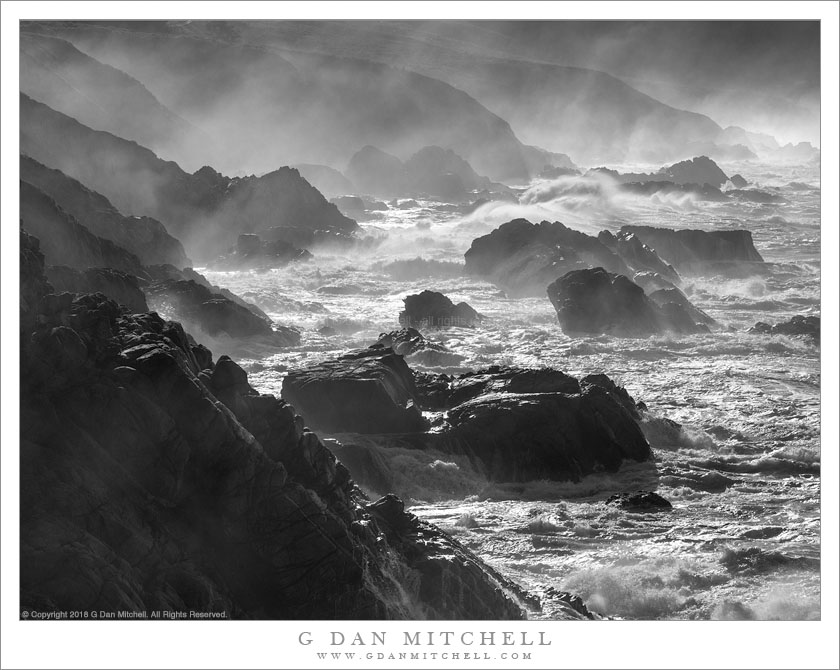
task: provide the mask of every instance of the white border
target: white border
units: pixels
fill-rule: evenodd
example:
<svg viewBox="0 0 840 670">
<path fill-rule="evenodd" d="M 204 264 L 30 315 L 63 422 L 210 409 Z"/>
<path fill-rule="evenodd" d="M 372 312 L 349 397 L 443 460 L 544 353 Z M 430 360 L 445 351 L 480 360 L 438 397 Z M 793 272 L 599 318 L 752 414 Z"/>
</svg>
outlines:
<svg viewBox="0 0 840 670">
<path fill-rule="evenodd" d="M 338 663 L 316 661 L 311 649 L 297 644 L 297 636 L 304 630 L 323 635 L 328 632 L 428 630 L 545 630 L 554 645 L 535 651 L 532 664 L 505 661 L 376 663 L 375 667 L 448 667 L 703 668 L 707 667 L 838 668 L 838 635 L 838 431 L 838 197 L 838 4 L 834 2 L 599 2 L 427 2 L 285 2 L 164 2 L 6 2 L 2 3 L 2 337 L 2 559 L 1 668 L 222 667 L 284 668 L 343 667 Z M 392 18 L 607 19 L 822 19 L 822 37 L 822 243 L 823 272 L 822 353 L 823 532 L 822 621 L 805 623 L 633 622 L 588 625 L 571 623 L 483 624 L 286 622 L 168 623 L 125 622 L 89 624 L 68 622 L 22 623 L 18 620 L 18 344 L 17 339 L 18 249 L 18 19 L 223 18 L 333 18 L 356 19 Z M 368 662 L 355 660 L 350 667 L 367 667 Z"/>
</svg>

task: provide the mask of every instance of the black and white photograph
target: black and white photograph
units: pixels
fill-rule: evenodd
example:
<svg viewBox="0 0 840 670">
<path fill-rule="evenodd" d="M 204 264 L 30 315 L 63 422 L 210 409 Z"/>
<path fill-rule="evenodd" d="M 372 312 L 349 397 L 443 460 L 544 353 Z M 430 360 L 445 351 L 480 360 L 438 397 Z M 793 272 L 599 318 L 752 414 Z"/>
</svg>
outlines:
<svg viewBox="0 0 840 670">
<path fill-rule="evenodd" d="M 4 533 L 4 622 L 35 640 L 60 635 L 140 640 L 193 633 L 201 646 L 252 626 L 280 641 L 265 667 L 568 667 L 562 649 L 586 638 L 592 667 L 620 667 L 606 639 L 637 646 L 630 622 L 647 622 L 645 637 L 683 635 L 714 648 L 717 633 L 756 641 L 798 629 L 803 647 L 822 630 L 826 665 L 837 661 L 837 637 L 825 638 L 825 624 L 837 621 L 837 286 L 837 200 L 837 4 L 813 3 L 777 19 L 759 3 L 710 3 L 692 16 L 649 17 L 614 18 L 589 2 L 579 18 L 548 2 L 526 16 L 484 17 L 477 2 L 450 17 L 443 2 L 411 16 L 394 16 L 385 3 L 365 3 L 365 16 L 330 14 L 336 3 L 305 3 L 297 16 L 283 15 L 283 3 L 256 3 L 255 15 L 211 17 L 195 2 L 158 17 L 161 3 L 99 4 L 34 2 L 5 17 L 3 110 L 15 119 L 3 148 L 3 471 L 13 483 L 13 532 Z M 818 663 L 817 651 L 784 649 L 779 663 Z M 644 667 L 682 667 L 705 657 L 648 659 Z M 97 667 L 92 659 L 67 651 L 66 667 Z M 752 19 L 727 15 L 725 5 L 752 6 Z M 727 667 L 759 667 L 735 656 Z M 823 90 L 829 64 L 835 88 Z M 784 630 L 765 622 L 798 622 Z"/>
</svg>

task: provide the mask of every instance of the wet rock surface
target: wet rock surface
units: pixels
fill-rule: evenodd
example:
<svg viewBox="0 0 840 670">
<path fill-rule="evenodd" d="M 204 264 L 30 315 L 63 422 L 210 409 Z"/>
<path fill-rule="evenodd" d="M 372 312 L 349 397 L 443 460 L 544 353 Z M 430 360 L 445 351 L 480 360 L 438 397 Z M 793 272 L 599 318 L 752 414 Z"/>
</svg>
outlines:
<svg viewBox="0 0 840 670">
<path fill-rule="evenodd" d="M 397 354 L 407 358 L 412 365 L 421 365 L 425 367 L 442 367 L 459 365 L 466 357 L 462 355 L 454 353 L 441 344 L 427 340 L 420 331 L 413 328 L 405 328 L 400 330 L 380 334 L 377 343 L 385 348 L 391 348 Z"/>
<path fill-rule="evenodd" d="M 238 237 L 236 245 L 209 263 L 209 267 L 218 270 L 270 269 L 284 267 L 293 262 L 311 260 L 312 254 L 285 241 L 265 242 L 256 234 L 243 234 Z"/>
</svg>

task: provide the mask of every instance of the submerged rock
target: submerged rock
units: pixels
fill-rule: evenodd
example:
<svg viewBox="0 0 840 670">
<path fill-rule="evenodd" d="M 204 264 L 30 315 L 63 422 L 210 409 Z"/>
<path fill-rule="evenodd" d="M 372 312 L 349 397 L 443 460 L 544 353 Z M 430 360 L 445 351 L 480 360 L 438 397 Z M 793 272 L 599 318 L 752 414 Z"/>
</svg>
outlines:
<svg viewBox="0 0 840 670">
<path fill-rule="evenodd" d="M 661 496 L 654 492 L 646 491 L 639 491 L 632 493 L 623 493 L 612 495 L 606 500 L 606 504 L 618 506 L 622 509 L 635 512 L 658 512 L 672 509 L 671 503 Z"/>
<path fill-rule="evenodd" d="M 404 298 L 405 309 L 399 314 L 399 323 L 406 328 L 436 328 L 459 327 L 473 327 L 479 324 L 483 317 L 465 302 L 454 304 L 447 296 L 435 291 L 425 290 L 419 294 L 410 295 Z"/>
<path fill-rule="evenodd" d="M 806 336 L 809 337 L 816 343 L 820 343 L 820 333 L 821 319 L 817 316 L 811 316 L 795 315 L 785 322 L 781 322 L 771 326 L 771 325 L 764 322 L 758 322 L 747 332 L 756 334 Z"/>
<path fill-rule="evenodd" d="M 348 472 L 284 401 L 254 391 L 240 367 L 224 356 L 214 364 L 209 350 L 191 341 L 179 324 L 165 321 L 156 314 L 133 314 L 101 295 L 54 295 L 43 275 L 43 261 L 33 237 L 22 237 L 21 350 L 21 557 L 20 598 L 22 608 L 93 609 L 114 615 L 121 610 L 147 613 L 162 609 L 221 613 L 235 619 L 523 619 L 524 593 L 451 537 L 407 513 L 396 499 L 370 504 L 353 484 Z"/>
<path fill-rule="evenodd" d="M 647 296 L 642 288 L 623 275 L 617 275 L 600 268 L 570 271 L 548 287 L 548 295 L 557 312 L 558 319 L 563 330 L 569 335 L 594 334 L 609 334 L 622 337 L 642 337 L 665 332 L 689 333 L 708 332 L 708 327 L 697 323 L 689 312 L 680 304 L 670 299 L 661 306 Z"/>
</svg>

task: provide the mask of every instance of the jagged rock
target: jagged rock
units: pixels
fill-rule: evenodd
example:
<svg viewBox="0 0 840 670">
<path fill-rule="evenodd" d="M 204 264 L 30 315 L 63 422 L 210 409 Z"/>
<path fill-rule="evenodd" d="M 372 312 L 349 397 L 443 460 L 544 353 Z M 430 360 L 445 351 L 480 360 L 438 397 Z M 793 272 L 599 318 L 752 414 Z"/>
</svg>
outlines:
<svg viewBox="0 0 840 670">
<path fill-rule="evenodd" d="M 41 162 L 56 168 L 106 197 L 122 213 L 149 216 L 166 223 L 167 230 L 181 241 L 194 260 L 209 260 L 234 244 L 239 233 L 256 233 L 271 241 L 278 240 L 259 231 L 290 228 L 300 238 L 350 240 L 359 225 L 342 214 L 292 168 L 282 167 L 260 176 L 226 177 L 207 165 L 190 175 L 173 162 L 162 160 L 146 148 L 108 133 L 93 130 L 21 93 L 21 151 Z M 95 263 L 94 266 L 116 266 L 110 263 Z M 287 240 L 300 248 L 307 245 Z"/>
<path fill-rule="evenodd" d="M 624 337 L 642 337 L 669 331 L 681 333 L 709 332 L 705 325 L 698 325 L 681 305 L 675 302 L 666 302 L 662 308 L 646 296 L 644 290 L 625 276 L 613 274 L 601 268 L 570 271 L 548 287 L 547 293 L 557 312 L 558 320 L 565 333 L 572 335 L 604 333 Z"/>
<path fill-rule="evenodd" d="M 524 219 L 516 219 L 502 225 L 489 234 L 474 240 L 465 255 L 465 273 L 489 279 L 515 296 L 542 295 L 546 286 L 571 270 L 602 267 L 611 272 L 633 276 L 630 263 L 634 269 L 676 274 L 653 251 L 628 238 L 619 245 L 614 235 L 605 232 L 603 239 L 616 246 L 614 251 L 599 239 L 571 229 L 559 222 L 534 224 Z M 629 253 L 626 259 L 619 255 L 619 248 Z"/>
<path fill-rule="evenodd" d="M 149 311 L 145 296 L 138 283 L 137 277 L 109 268 L 90 268 L 81 272 L 65 266 L 49 266 L 46 272 L 47 277 L 52 285 L 58 292 L 80 293 L 101 293 L 130 309 L 132 312 L 140 313 Z"/>
<path fill-rule="evenodd" d="M 785 322 L 781 322 L 772 326 L 764 322 L 757 322 L 753 327 L 749 329 L 748 333 L 774 335 L 778 334 L 810 337 L 816 343 L 820 343 L 820 335 L 821 319 L 817 316 L 809 316 L 795 315 Z"/>
<path fill-rule="evenodd" d="M 237 243 L 225 254 L 221 255 L 209 263 L 210 268 L 222 270 L 267 269 L 283 267 L 293 262 L 309 260 L 313 257 L 310 252 L 283 241 L 265 242 L 256 234 L 241 234 L 237 239 Z"/>
<path fill-rule="evenodd" d="M 634 512 L 658 512 L 672 509 L 671 503 L 659 495 L 654 492 L 646 491 L 639 491 L 632 493 L 621 493 L 612 495 L 606 500 L 606 504 L 618 506 L 622 509 Z"/>
<path fill-rule="evenodd" d="M 610 378 L 606 374 L 600 373 L 586 375 L 580 381 L 581 388 L 585 388 L 588 386 L 597 386 L 604 390 L 612 398 L 626 410 L 633 418 L 638 420 L 640 417 L 639 409 L 633 398 L 629 394 L 624 387 L 620 387 Z"/>
<path fill-rule="evenodd" d="M 55 291 L 44 275 L 45 262 L 43 253 L 41 253 L 39 240 L 21 228 L 19 233 L 20 247 L 20 316 L 23 324 L 24 319 L 34 315 L 34 308 L 46 294 L 51 294 Z"/>
<path fill-rule="evenodd" d="M 415 402 L 416 391 L 412 374 L 402 357 L 379 345 L 304 369 L 292 371 L 283 380 L 282 397 L 295 406 L 303 413 L 312 428 L 329 433 L 347 432 L 366 433 L 402 433 L 422 431 L 426 428 L 426 422 Z"/>
<path fill-rule="evenodd" d="M 751 232 L 744 230 L 707 231 L 689 229 L 677 230 L 647 226 L 623 226 L 621 231 L 635 234 L 646 244 L 655 249 L 659 256 L 674 266 L 681 273 L 692 273 L 726 268 L 730 264 L 740 264 L 749 265 L 763 263 L 763 259 L 753 244 Z"/>
<path fill-rule="evenodd" d="M 344 468 L 284 401 L 254 392 L 241 368 L 224 356 L 214 365 L 206 349 L 193 343 L 178 323 L 166 322 L 156 314 L 130 314 L 102 295 L 50 294 L 36 242 L 22 238 L 21 403 L 21 562 L 20 607 L 46 606 L 62 610 L 93 609 L 104 612 L 169 610 L 219 612 L 242 619 L 421 618 L 484 619 L 523 618 L 523 593 L 454 540 L 402 510 L 395 500 L 369 507 Z"/>
<path fill-rule="evenodd" d="M 144 265 L 157 264 L 170 264 L 180 267 L 190 266 L 191 262 L 186 256 L 181 242 L 169 235 L 163 224 L 153 218 L 142 216 L 123 216 L 108 199 L 61 172 L 43 165 L 27 156 L 21 155 L 20 160 L 21 179 L 35 186 L 55 201 L 62 209 L 84 225 L 94 235 L 110 241 L 136 255 Z"/>
<path fill-rule="evenodd" d="M 412 327 L 380 334 L 377 344 L 385 348 L 392 348 L 396 354 L 409 358 L 412 364 L 430 367 L 452 366 L 460 364 L 466 357 L 450 351 L 443 345 L 429 341 L 417 330 Z"/>
<path fill-rule="evenodd" d="M 59 207 L 53 199 L 34 186 L 24 181 L 20 181 L 20 219 L 22 227 L 39 239 L 41 251 L 48 265 L 65 265 L 82 270 L 92 267 L 110 267 L 134 275 L 145 275 L 144 269 L 140 261 L 136 256 L 109 240 L 100 238 L 93 234 L 72 216 Z"/>
<path fill-rule="evenodd" d="M 732 176 L 731 175 L 730 180 L 735 187 L 739 189 L 745 188 L 749 183 L 741 174 L 736 174 Z"/>
<path fill-rule="evenodd" d="M 425 290 L 419 294 L 410 295 L 404 298 L 405 309 L 399 314 L 399 323 L 406 328 L 416 327 L 429 328 L 462 327 L 472 327 L 479 324 L 483 317 L 465 302 L 455 304 L 446 296 L 438 292 Z"/>
</svg>

